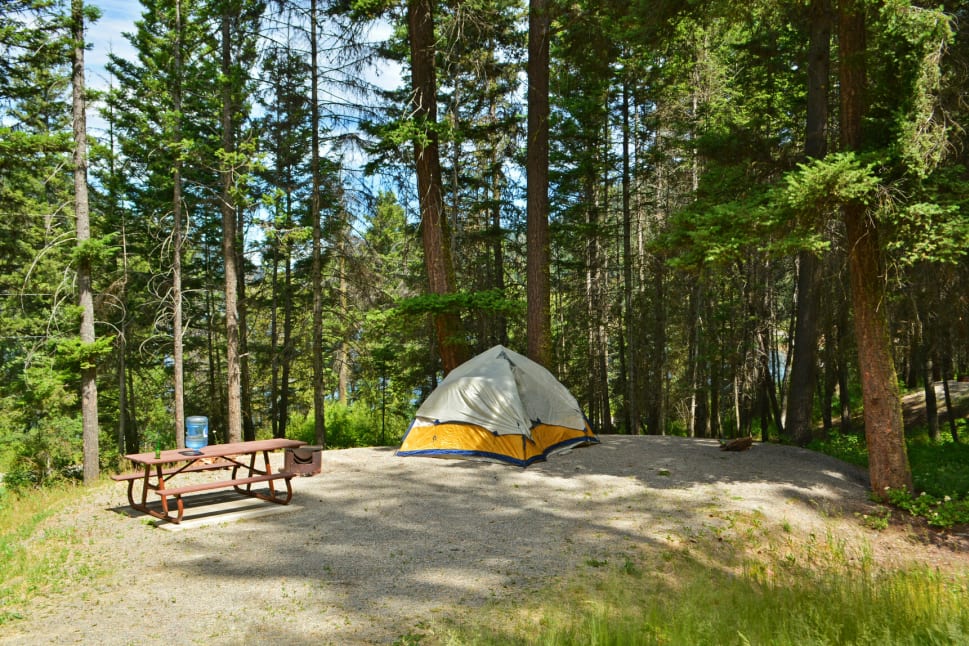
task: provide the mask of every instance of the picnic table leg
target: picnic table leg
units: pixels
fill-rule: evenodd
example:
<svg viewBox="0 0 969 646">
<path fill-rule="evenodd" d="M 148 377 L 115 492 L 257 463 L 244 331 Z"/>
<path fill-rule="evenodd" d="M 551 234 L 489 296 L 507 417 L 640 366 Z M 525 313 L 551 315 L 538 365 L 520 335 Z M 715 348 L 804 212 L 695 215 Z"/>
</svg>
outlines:
<svg viewBox="0 0 969 646">
<path fill-rule="evenodd" d="M 165 486 L 165 482 L 162 471 L 162 465 L 156 465 L 157 471 L 157 478 L 158 482 L 156 487 L 159 492 L 163 492 Z M 162 512 L 164 517 L 168 519 L 169 513 L 167 498 L 163 493 L 161 496 Z"/>
<path fill-rule="evenodd" d="M 180 522 L 183 512 L 181 499 L 178 500 L 178 514 L 177 518 L 173 518 L 168 512 L 167 497 L 162 494 L 161 499 L 163 513 L 154 510 L 149 507 L 147 501 L 148 491 L 153 488 L 157 490 L 164 490 L 164 480 L 162 474 L 162 465 L 156 465 L 156 476 L 158 480 L 157 486 L 151 484 L 151 464 L 145 465 L 145 472 L 144 476 L 141 480 L 142 484 L 141 503 L 135 502 L 133 494 L 134 479 L 128 481 L 128 499 L 132 508 L 159 519 L 177 523 Z"/>
<path fill-rule="evenodd" d="M 145 512 L 147 509 L 147 494 L 150 475 L 150 466 L 146 465 L 145 474 L 142 480 L 142 494 L 140 504 L 135 501 L 133 494 L 133 489 L 135 482 L 138 479 L 134 478 L 128 479 L 127 496 L 130 505 L 133 509 Z"/>
<path fill-rule="evenodd" d="M 146 464 L 145 467 L 145 473 L 143 481 L 143 486 L 141 500 L 141 505 L 142 509 L 147 509 L 147 495 L 150 488 L 151 466 Z"/>
<path fill-rule="evenodd" d="M 177 505 L 177 517 L 172 517 L 169 511 L 168 500 L 168 496 L 164 494 L 165 486 L 165 480 L 163 476 L 162 464 L 156 465 L 158 483 L 155 490 L 160 494 L 162 509 L 161 513 L 151 511 L 146 508 L 149 514 L 158 518 L 164 520 L 177 524 L 181 522 L 184 511 L 184 506 L 181 496 L 177 495 L 175 497 Z"/>
<path fill-rule="evenodd" d="M 265 472 L 267 475 L 272 473 L 272 468 L 270 462 L 269 455 L 269 451 L 263 451 L 264 464 Z M 267 483 L 270 491 L 270 495 L 274 498 L 276 497 L 275 489 L 273 480 L 269 480 Z"/>
<path fill-rule="evenodd" d="M 291 501 L 293 493 L 291 481 L 291 477 L 283 477 L 286 483 L 287 491 L 285 497 L 281 493 L 277 495 L 273 479 L 266 481 L 270 492 L 268 495 L 261 493 L 252 490 L 253 483 L 246 483 L 244 488 L 238 485 L 234 485 L 234 489 L 238 493 L 278 504 L 286 505 Z M 257 457 L 257 452 L 249 454 L 248 477 L 259 475 L 269 475 L 273 474 L 269 456 L 269 451 L 262 451 L 264 465 L 262 470 L 256 468 L 255 464 Z M 236 470 L 240 466 L 236 466 L 233 471 L 233 480 L 236 476 Z"/>
</svg>

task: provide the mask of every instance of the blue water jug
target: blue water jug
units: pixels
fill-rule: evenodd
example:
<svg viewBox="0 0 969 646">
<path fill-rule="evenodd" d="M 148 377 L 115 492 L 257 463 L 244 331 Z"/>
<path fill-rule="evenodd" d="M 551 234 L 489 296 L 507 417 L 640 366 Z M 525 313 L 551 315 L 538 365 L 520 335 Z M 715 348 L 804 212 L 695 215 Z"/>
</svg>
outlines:
<svg viewBox="0 0 969 646">
<path fill-rule="evenodd" d="M 187 448 L 197 451 L 206 446 L 208 442 L 208 420 L 206 416 L 188 416 L 186 420 L 185 444 Z"/>
</svg>

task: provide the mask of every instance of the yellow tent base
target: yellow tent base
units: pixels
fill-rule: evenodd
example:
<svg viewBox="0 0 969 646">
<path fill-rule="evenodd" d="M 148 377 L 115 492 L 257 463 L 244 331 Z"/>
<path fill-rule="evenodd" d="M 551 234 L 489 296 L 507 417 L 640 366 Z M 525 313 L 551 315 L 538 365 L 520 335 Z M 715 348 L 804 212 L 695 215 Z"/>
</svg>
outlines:
<svg viewBox="0 0 969 646">
<path fill-rule="evenodd" d="M 428 425 L 412 425 L 405 436 L 397 455 L 490 460 L 509 463 L 524 467 L 536 461 L 543 460 L 549 455 L 577 446 L 598 443 L 598 439 L 588 426 L 581 430 L 563 427 L 540 424 L 531 429 L 532 440 L 523 435 L 499 435 L 476 425 L 460 423 L 441 423 Z"/>
</svg>

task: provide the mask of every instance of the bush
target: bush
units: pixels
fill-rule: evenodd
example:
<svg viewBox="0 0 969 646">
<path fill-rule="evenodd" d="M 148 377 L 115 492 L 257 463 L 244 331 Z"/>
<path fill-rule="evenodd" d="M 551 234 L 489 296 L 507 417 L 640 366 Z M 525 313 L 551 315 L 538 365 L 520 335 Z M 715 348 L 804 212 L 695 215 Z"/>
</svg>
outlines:
<svg viewBox="0 0 969 646">
<path fill-rule="evenodd" d="M 4 474 L 3 484 L 4 488 L 12 492 L 18 493 L 34 487 L 38 485 L 40 481 L 40 477 L 36 469 L 29 463 L 25 461 L 17 461 L 8 472 Z"/>
<path fill-rule="evenodd" d="M 344 404 L 340 402 L 327 403 L 325 410 L 326 438 L 327 449 L 337 449 L 398 444 L 409 422 L 399 415 L 388 414 L 382 430 L 379 411 L 373 411 L 361 403 Z M 311 444 L 315 443 L 312 413 L 302 419 L 294 422 L 291 427 L 290 437 L 305 441 Z"/>
<path fill-rule="evenodd" d="M 808 448 L 837 458 L 849 463 L 868 468 L 867 448 L 865 439 L 862 435 L 850 433 L 844 434 L 834 432 L 827 439 L 811 441 Z"/>
</svg>

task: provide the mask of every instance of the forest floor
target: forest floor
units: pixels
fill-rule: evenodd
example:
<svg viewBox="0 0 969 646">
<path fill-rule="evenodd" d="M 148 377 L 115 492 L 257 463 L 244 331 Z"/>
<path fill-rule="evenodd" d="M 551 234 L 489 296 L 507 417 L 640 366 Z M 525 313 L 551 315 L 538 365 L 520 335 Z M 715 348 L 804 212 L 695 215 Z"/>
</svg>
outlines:
<svg viewBox="0 0 969 646">
<path fill-rule="evenodd" d="M 883 513 L 870 500 L 865 472 L 824 454 L 788 446 L 756 443 L 746 452 L 722 452 L 715 440 L 652 436 L 603 436 L 601 445 L 577 449 L 524 469 L 491 463 L 396 457 L 391 449 L 365 448 L 324 452 L 322 475 L 294 480 L 294 503 L 274 514 L 227 522 L 191 524 L 192 514 L 205 514 L 205 507 L 187 507 L 186 528 L 168 532 L 127 508 L 123 484 L 105 483 L 50 520 L 44 531 L 70 537 L 71 561 L 61 584 L 39 592 L 27 607 L 6 609 L 23 617 L 0 625 L 0 644 L 374 644 L 415 643 L 405 636 L 422 633 L 429 624 L 464 616 L 491 602 L 513 602 L 606 564 L 619 568 L 629 558 L 645 562 L 676 549 L 698 554 L 717 567 L 733 567 L 740 552 L 752 556 L 781 544 L 791 550 L 830 547 L 889 568 L 923 565 L 949 572 L 969 572 L 969 536 L 963 531 L 937 532 L 901 522 L 878 529 L 864 519 Z"/>
</svg>

